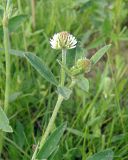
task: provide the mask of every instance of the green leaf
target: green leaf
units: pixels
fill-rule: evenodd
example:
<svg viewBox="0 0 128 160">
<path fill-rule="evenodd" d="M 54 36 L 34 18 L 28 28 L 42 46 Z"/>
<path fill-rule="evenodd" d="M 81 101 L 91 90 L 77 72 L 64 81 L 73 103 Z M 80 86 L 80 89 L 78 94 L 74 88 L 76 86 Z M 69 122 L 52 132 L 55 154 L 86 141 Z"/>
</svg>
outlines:
<svg viewBox="0 0 128 160">
<path fill-rule="evenodd" d="M 9 51 L 10 54 L 15 55 L 20 57 L 24 57 L 25 55 L 25 53 L 26 52 L 17 50 L 11 49 Z M 4 48 L 0 48 L 0 51 L 4 52 Z"/>
<path fill-rule="evenodd" d="M 12 102 L 16 100 L 22 93 L 23 92 L 15 92 L 9 96 L 9 102 Z"/>
<path fill-rule="evenodd" d="M 53 132 L 48 138 L 46 142 L 40 150 L 38 154 L 37 155 L 37 159 L 38 159 L 40 160 L 49 158 L 49 157 L 56 149 L 61 137 L 62 137 L 63 134 L 66 128 L 67 124 L 68 123 L 63 123 L 63 124 L 58 127 L 58 128 L 53 131 Z"/>
<path fill-rule="evenodd" d="M 87 92 L 89 91 L 89 83 L 88 79 L 87 79 L 83 76 L 82 75 L 78 77 L 76 82 L 78 87 L 84 91 Z"/>
<path fill-rule="evenodd" d="M 75 61 L 76 52 L 76 48 L 69 50 L 68 51 L 68 52 L 66 60 L 66 64 L 69 68 L 73 66 Z"/>
<path fill-rule="evenodd" d="M 16 122 L 15 134 L 14 132 L 15 140 L 15 142 L 18 146 L 22 148 L 24 146 L 26 138 L 25 140 L 25 137 L 24 126 L 18 119 Z M 21 139 L 21 137 L 22 137 L 22 138 Z"/>
<path fill-rule="evenodd" d="M 90 60 L 91 60 L 93 64 L 96 64 L 108 50 L 111 46 L 111 44 L 109 45 L 107 45 L 102 48 L 95 53 L 91 58 Z"/>
<path fill-rule="evenodd" d="M 10 125 L 9 126 L 9 121 L 5 113 L 2 108 L 1 106 L 0 108 L 0 130 L 4 131 L 5 132 L 13 132 L 13 131 Z"/>
<path fill-rule="evenodd" d="M 40 58 L 35 55 L 31 53 L 26 53 L 25 56 L 30 63 L 37 71 L 38 72 L 39 72 L 42 77 L 43 77 L 52 84 L 56 85 L 56 87 L 58 83 L 52 72 L 50 70 Z"/>
<path fill-rule="evenodd" d="M 95 154 L 87 159 L 88 160 L 113 160 L 114 153 L 111 149 L 107 149 L 105 150 Z"/>
<path fill-rule="evenodd" d="M 68 131 L 68 132 L 80 137 L 84 137 L 84 133 L 76 129 L 70 128 L 65 129 Z"/>
<path fill-rule="evenodd" d="M 24 57 L 26 52 L 17 50 L 11 49 L 10 48 L 10 52 L 9 50 L 10 54 L 15 55 L 20 57 Z"/>
<path fill-rule="evenodd" d="M 19 28 L 20 26 L 25 20 L 27 16 L 25 15 L 19 15 L 14 17 L 13 17 L 10 19 L 9 20 L 8 29 L 9 27 L 9 32 L 13 32 Z M 0 37 L 4 36 L 3 35 L 3 27 L 1 24 L 0 29 Z"/>
<path fill-rule="evenodd" d="M 65 100 L 69 99 L 70 96 L 72 92 L 73 91 L 66 87 L 63 87 L 59 86 L 58 88 L 57 86 L 57 93 L 61 95 Z"/>
<path fill-rule="evenodd" d="M 51 156 L 50 156 L 48 160 L 54 160 L 55 157 L 59 149 L 59 146 L 57 146 Z"/>
<path fill-rule="evenodd" d="M 31 64 L 41 75 L 43 77 L 48 81 L 53 84 L 57 86 L 58 83 L 55 77 L 51 71 L 50 70 L 40 58 L 33 54 L 29 52 L 25 52 L 16 50 L 10 49 L 10 54 L 18 56 L 27 58 L 27 59 Z M 0 48 L 0 51 L 4 51 L 4 49 L 2 48 Z"/>
<path fill-rule="evenodd" d="M 18 15 L 14 17 L 12 17 L 9 21 L 9 31 L 12 32 L 18 29 L 21 24 L 25 21 L 27 16 L 25 15 Z"/>
</svg>

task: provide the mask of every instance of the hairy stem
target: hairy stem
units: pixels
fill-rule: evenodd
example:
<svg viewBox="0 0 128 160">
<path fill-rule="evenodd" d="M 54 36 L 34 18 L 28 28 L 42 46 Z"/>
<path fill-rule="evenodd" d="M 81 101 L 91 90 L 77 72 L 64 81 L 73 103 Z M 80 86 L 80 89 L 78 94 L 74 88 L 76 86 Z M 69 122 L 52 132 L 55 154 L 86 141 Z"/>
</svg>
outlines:
<svg viewBox="0 0 128 160">
<path fill-rule="evenodd" d="M 61 104 L 63 100 L 63 98 L 60 94 L 58 97 L 58 99 L 53 112 L 47 127 L 45 132 L 43 136 L 42 137 L 40 144 L 40 148 L 39 146 L 40 149 L 44 144 L 47 138 L 53 127 L 57 114 Z"/>
<path fill-rule="evenodd" d="M 63 67 L 61 67 L 61 84 L 60 82 L 61 86 L 64 86 L 65 78 L 65 71 Z M 66 63 L 66 49 L 62 49 L 62 63 L 65 67 Z"/>
<path fill-rule="evenodd" d="M 53 127 L 55 120 L 57 116 L 57 114 L 61 105 L 63 101 L 63 97 L 59 94 L 58 96 L 58 100 L 57 101 L 51 117 L 49 121 L 48 125 L 45 132 L 42 136 L 41 141 L 39 147 L 40 150 L 45 143 L 47 139 L 47 138 L 49 135 Z M 60 85 L 63 86 L 64 86 L 65 80 L 65 72 L 63 68 L 61 66 L 61 80 Z M 64 48 L 62 51 L 62 64 L 65 65 L 66 65 L 66 51 Z M 31 160 L 35 160 L 37 151 L 38 149 L 36 148 L 35 152 L 34 152 Z"/>
<path fill-rule="evenodd" d="M 63 97 L 60 95 L 58 95 L 58 99 L 53 112 L 47 127 L 45 132 L 43 136 L 42 137 L 39 148 L 41 148 L 44 144 L 45 143 L 48 136 L 51 131 L 55 121 L 57 114 L 63 100 Z M 61 86 L 64 86 L 65 80 L 65 72 L 63 68 L 61 66 L 61 83 L 60 81 Z M 62 62 L 65 66 L 66 64 L 66 51 L 64 48 L 62 51 Z"/>
</svg>

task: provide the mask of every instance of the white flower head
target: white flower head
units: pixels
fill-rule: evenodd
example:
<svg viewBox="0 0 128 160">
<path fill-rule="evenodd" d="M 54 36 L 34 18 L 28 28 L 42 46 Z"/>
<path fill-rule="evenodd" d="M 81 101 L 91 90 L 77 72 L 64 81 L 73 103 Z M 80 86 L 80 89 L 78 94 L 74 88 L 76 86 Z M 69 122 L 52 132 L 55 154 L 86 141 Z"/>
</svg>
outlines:
<svg viewBox="0 0 128 160">
<path fill-rule="evenodd" d="M 54 49 L 71 49 L 76 47 L 77 41 L 75 37 L 69 33 L 65 31 L 62 32 L 54 34 L 53 38 L 51 39 L 50 40 L 51 47 Z"/>
</svg>

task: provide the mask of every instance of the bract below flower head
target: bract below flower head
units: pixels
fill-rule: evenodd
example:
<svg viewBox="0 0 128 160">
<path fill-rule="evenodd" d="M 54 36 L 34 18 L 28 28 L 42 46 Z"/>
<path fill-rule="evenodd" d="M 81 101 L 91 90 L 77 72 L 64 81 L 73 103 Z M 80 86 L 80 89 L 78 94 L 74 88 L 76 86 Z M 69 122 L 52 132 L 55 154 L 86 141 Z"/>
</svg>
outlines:
<svg viewBox="0 0 128 160">
<path fill-rule="evenodd" d="M 50 43 L 52 48 L 55 49 L 71 49 L 76 47 L 77 41 L 75 37 L 69 33 L 65 31 L 62 32 L 54 34 L 53 38 L 50 39 Z"/>
</svg>

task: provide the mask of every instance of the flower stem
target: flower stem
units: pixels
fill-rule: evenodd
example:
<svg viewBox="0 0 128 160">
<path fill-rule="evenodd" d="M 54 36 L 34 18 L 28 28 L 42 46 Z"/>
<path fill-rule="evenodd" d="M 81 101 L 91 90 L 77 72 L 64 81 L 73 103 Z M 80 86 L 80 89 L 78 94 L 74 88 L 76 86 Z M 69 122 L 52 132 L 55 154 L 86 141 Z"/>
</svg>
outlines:
<svg viewBox="0 0 128 160">
<path fill-rule="evenodd" d="M 8 18 L 6 12 L 6 11 L 4 12 L 3 23 L 4 39 L 5 56 L 6 66 L 6 75 L 5 90 L 5 97 L 4 106 L 4 110 L 7 115 L 8 112 L 9 104 L 9 100 L 10 84 L 10 62 L 9 47 L 10 49 L 9 38 L 8 23 Z M 0 154 L 1 154 L 3 146 L 3 140 L 4 142 L 3 137 L 4 133 L 2 132 L 0 132 Z"/>
<path fill-rule="evenodd" d="M 61 67 L 61 86 L 64 86 L 65 78 L 65 71 L 63 67 Z M 66 49 L 62 49 L 62 63 L 65 67 L 66 63 Z"/>
<path fill-rule="evenodd" d="M 47 138 L 53 127 L 57 114 L 63 100 L 63 98 L 59 93 L 58 98 L 58 99 L 53 112 L 47 127 L 45 132 L 43 136 L 42 137 L 39 148 L 41 148 L 44 144 L 45 143 Z M 64 86 L 65 80 L 65 72 L 63 68 L 61 66 L 61 83 L 60 81 L 61 86 Z M 62 64 L 66 65 L 66 51 L 64 48 L 62 51 Z"/>
</svg>

